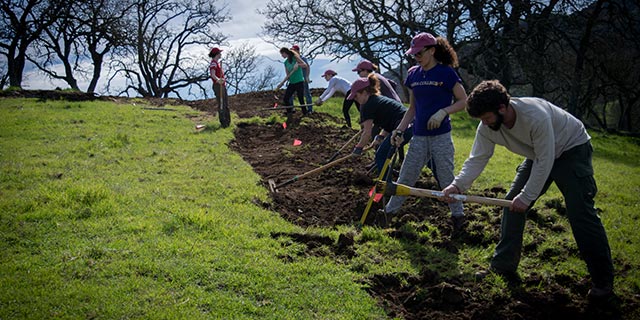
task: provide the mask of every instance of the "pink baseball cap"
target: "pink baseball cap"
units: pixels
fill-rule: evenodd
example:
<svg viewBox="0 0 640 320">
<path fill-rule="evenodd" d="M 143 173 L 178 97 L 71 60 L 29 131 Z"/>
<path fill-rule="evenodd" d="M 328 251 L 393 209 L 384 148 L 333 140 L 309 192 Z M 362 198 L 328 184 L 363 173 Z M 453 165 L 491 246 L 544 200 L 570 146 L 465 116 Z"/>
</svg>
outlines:
<svg viewBox="0 0 640 320">
<path fill-rule="evenodd" d="M 350 93 L 346 100 L 353 100 L 357 92 L 370 86 L 369 80 L 370 79 L 361 77 L 353 82 L 351 86 L 351 87 Z"/>
<path fill-rule="evenodd" d="M 424 47 L 436 45 L 437 41 L 435 37 L 429 33 L 421 33 L 413 37 L 410 48 L 406 53 L 408 55 L 412 55 L 417 53 L 423 49 Z"/>
<path fill-rule="evenodd" d="M 356 68 L 352 69 L 352 71 L 367 70 L 373 70 L 375 69 L 373 63 L 368 60 L 363 60 L 357 64 Z"/>
<path fill-rule="evenodd" d="M 322 76 L 322 77 L 326 77 L 328 75 L 337 75 L 337 71 L 336 73 L 335 71 L 331 69 L 327 69 Z"/>
</svg>

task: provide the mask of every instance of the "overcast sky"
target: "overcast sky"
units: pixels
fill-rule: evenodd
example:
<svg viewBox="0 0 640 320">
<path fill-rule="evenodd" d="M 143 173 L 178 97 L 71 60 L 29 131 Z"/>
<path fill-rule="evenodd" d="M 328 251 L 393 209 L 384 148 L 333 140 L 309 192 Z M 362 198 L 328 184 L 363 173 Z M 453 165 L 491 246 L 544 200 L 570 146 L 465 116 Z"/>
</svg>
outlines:
<svg viewBox="0 0 640 320">
<path fill-rule="evenodd" d="M 282 58 L 279 53 L 279 48 L 283 46 L 289 47 L 294 44 L 280 44 L 276 46 L 265 42 L 259 36 L 265 17 L 257 13 L 257 9 L 263 9 L 267 2 L 263 0 L 222 0 L 228 2 L 228 7 L 232 20 L 220 26 L 221 32 L 229 37 L 228 44 L 220 45 L 223 50 L 248 42 L 255 47 L 258 54 L 266 57 L 284 79 L 284 68 L 281 62 Z M 352 82 L 357 78 L 357 74 L 351 70 L 361 58 L 354 56 L 352 60 L 331 61 L 331 57 L 319 56 L 311 64 L 311 88 L 325 88 L 327 83 L 321 76 L 326 69 L 333 69 L 342 77 Z M 67 84 L 61 81 L 54 81 L 49 79 L 35 70 L 25 69 L 23 84 L 24 89 L 39 89 L 68 88 Z M 89 80 L 79 79 L 80 90 L 86 90 Z M 105 83 L 107 75 L 103 72 L 100 83 Z M 205 48 L 202 53 L 206 56 L 210 48 Z M 103 85 L 99 85 L 97 89 L 102 94 Z M 304 56 L 305 49 L 303 46 L 301 50 Z"/>
</svg>

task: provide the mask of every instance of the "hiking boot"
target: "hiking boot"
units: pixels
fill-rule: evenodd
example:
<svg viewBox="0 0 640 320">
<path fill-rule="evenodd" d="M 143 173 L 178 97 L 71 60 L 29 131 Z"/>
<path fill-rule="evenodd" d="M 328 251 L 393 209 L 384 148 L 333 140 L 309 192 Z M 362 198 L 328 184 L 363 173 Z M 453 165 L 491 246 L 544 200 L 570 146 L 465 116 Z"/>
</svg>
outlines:
<svg viewBox="0 0 640 320">
<path fill-rule="evenodd" d="M 499 275 L 503 279 L 510 284 L 517 284 L 523 282 L 517 272 L 507 272 L 498 270 L 494 268 L 490 268 L 489 270 L 483 270 L 475 273 L 474 275 L 475 279 L 479 281 L 482 280 L 491 274 Z"/>
</svg>

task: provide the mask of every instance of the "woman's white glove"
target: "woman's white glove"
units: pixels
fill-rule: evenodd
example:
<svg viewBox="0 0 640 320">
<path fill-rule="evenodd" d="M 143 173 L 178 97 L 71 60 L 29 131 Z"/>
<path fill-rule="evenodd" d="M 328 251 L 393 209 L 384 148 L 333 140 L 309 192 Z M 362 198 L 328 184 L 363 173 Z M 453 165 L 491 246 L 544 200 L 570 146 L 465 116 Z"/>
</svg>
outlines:
<svg viewBox="0 0 640 320">
<path fill-rule="evenodd" d="M 443 120 L 448 114 L 444 109 L 439 109 L 436 113 L 432 115 L 428 122 L 427 127 L 429 130 L 433 130 L 439 128 Z"/>
</svg>

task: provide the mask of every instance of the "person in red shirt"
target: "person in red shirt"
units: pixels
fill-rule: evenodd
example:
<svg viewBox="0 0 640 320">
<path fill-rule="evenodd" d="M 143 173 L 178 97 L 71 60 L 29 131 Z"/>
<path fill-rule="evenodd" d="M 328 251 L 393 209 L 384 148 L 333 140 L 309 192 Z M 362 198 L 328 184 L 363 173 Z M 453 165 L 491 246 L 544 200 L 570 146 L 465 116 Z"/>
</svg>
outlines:
<svg viewBox="0 0 640 320">
<path fill-rule="evenodd" d="M 228 105 L 228 97 L 225 83 L 224 74 L 220 61 L 222 49 L 215 47 L 210 50 L 209 57 L 212 59 L 209 66 L 210 77 L 213 82 L 213 90 L 217 100 L 218 111 L 221 127 L 225 128 L 230 125 L 230 115 Z"/>
</svg>

